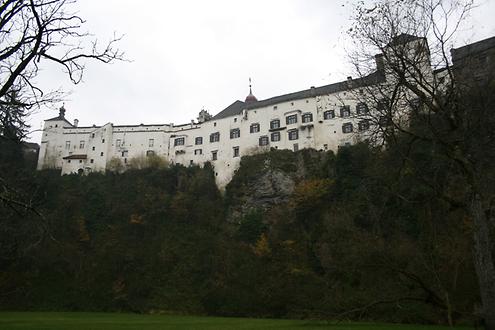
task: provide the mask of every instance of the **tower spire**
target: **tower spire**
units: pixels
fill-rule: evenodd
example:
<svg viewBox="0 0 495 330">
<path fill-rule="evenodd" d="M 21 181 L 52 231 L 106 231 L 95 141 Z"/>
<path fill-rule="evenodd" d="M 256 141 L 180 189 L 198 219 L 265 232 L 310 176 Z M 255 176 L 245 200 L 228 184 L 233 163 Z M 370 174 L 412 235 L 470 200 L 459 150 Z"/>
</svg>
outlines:
<svg viewBox="0 0 495 330">
<path fill-rule="evenodd" d="M 245 102 L 245 103 L 249 103 L 258 101 L 256 97 L 253 95 L 252 90 L 252 80 L 250 76 L 249 78 L 249 95 L 246 97 Z"/>
</svg>

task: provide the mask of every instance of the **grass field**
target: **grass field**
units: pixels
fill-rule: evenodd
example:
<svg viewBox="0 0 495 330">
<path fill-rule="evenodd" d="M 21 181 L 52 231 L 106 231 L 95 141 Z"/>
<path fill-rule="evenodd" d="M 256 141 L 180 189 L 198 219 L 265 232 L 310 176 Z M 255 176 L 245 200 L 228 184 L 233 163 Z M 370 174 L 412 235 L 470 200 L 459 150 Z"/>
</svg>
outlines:
<svg viewBox="0 0 495 330">
<path fill-rule="evenodd" d="M 335 324 L 319 321 L 289 320 L 259 319 L 237 318 L 204 317 L 161 315 L 145 315 L 110 313 L 67 313 L 45 312 L 0 312 L 0 330 L 60 330 L 64 329 L 79 330 L 107 330 L 134 329 L 145 330 L 168 329 L 185 329 L 189 330 L 212 329 L 218 330 L 229 329 L 277 329 L 290 330 L 294 329 L 307 330 L 322 330 L 326 329 L 345 330 L 411 330 L 415 329 L 426 330 L 450 329 L 445 327 L 386 324 L 356 323 L 343 323 Z M 471 328 L 455 328 L 465 330 Z"/>
</svg>

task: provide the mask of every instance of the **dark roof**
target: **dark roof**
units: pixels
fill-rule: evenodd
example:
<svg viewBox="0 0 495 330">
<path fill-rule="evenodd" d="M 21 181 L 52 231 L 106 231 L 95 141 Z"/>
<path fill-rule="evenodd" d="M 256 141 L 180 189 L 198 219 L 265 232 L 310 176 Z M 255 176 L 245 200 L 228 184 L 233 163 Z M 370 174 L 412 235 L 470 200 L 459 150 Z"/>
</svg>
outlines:
<svg viewBox="0 0 495 330">
<path fill-rule="evenodd" d="M 64 129 L 72 129 L 76 128 L 81 129 L 94 129 L 103 127 L 101 126 L 97 126 L 93 125 L 95 126 L 85 126 L 69 127 L 64 127 Z M 118 126 L 113 126 L 116 127 Z M 138 124 L 137 126 L 139 126 Z"/>
<path fill-rule="evenodd" d="M 73 126 L 70 122 L 65 119 L 65 117 L 59 115 L 59 116 L 44 120 L 47 121 L 64 121 L 72 126 Z"/>
<path fill-rule="evenodd" d="M 237 115 L 240 114 L 245 107 L 246 103 L 241 101 L 237 100 L 230 105 L 212 118 L 211 120 L 215 120 L 224 118 Z"/>
<path fill-rule="evenodd" d="M 250 103 L 246 103 L 241 101 L 236 101 L 212 118 L 214 120 L 237 115 L 241 113 L 243 109 L 254 109 L 279 104 L 277 103 L 285 102 L 312 97 L 321 95 L 325 95 L 348 90 L 352 88 L 357 88 L 383 82 L 385 78 L 382 73 L 378 72 L 378 71 L 364 77 L 340 82 L 319 87 L 312 87 L 312 88 L 296 92 L 282 95 L 259 101 Z"/>
<path fill-rule="evenodd" d="M 472 56 L 473 54 L 480 53 L 492 48 L 495 48 L 495 37 L 491 37 L 465 46 L 454 49 L 451 49 L 451 54 L 453 62 L 455 62 L 463 58 L 468 56 Z"/>
<path fill-rule="evenodd" d="M 23 147 L 26 149 L 38 150 L 40 147 L 37 143 L 29 142 L 23 142 Z"/>
<path fill-rule="evenodd" d="M 162 126 L 171 125 L 169 124 L 134 124 L 130 125 L 111 125 L 114 127 L 141 127 L 158 126 Z M 98 128 L 103 126 L 96 126 Z"/>
<path fill-rule="evenodd" d="M 62 158 L 64 159 L 87 159 L 87 155 L 83 154 L 73 154 L 75 155 L 71 155 L 64 157 Z"/>
<path fill-rule="evenodd" d="M 401 34 L 393 38 L 391 42 L 388 43 L 388 46 L 393 46 L 401 44 L 405 44 L 415 40 L 424 39 L 426 39 L 425 38 L 412 35 L 404 33 Z"/>
</svg>

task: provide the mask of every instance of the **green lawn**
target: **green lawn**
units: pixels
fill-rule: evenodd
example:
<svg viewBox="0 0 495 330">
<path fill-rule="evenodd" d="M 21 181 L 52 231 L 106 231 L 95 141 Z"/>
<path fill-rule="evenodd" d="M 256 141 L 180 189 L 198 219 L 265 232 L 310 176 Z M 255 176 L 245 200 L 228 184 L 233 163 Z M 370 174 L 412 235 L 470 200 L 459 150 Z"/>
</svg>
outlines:
<svg viewBox="0 0 495 330">
<path fill-rule="evenodd" d="M 55 330 L 67 329 L 74 330 L 96 330 L 137 329 L 142 330 L 169 329 L 186 329 L 190 330 L 203 329 L 213 329 L 217 330 L 228 329 L 277 329 L 290 330 L 294 329 L 315 330 L 331 329 L 340 330 L 363 330 L 367 329 L 378 330 L 409 330 L 418 329 L 431 330 L 450 329 L 446 327 L 384 324 L 356 323 L 350 323 L 331 324 L 319 321 L 289 320 L 259 319 L 237 318 L 204 317 L 161 315 L 145 315 L 110 313 L 68 313 L 46 312 L 0 312 L 0 330 L 18 329 Z M 455 328 L 459 329 L 470 329 L 468 328 Z"/>
</svg>

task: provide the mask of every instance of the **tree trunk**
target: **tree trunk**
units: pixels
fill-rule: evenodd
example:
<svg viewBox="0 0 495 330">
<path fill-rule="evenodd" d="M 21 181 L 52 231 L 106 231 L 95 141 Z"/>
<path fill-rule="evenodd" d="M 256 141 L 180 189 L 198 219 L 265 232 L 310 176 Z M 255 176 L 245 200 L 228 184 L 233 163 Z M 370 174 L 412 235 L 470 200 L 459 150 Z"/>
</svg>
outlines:
<svg viewBox="0 0 495 330">
<path fill-rule="evenodd" d="M 479 194 L 474 194 L 471 204 L 470 210 L 473 220 L 474 252 L 474 261 L 480 289 L 482 304 L 483 305 L 482 312 L 486 330 L 495 330 L 495 268 L 492 253 L 492 247 L 490 235 L 489 220 L 482 206 L 481 198 Z"/>
</svg>

